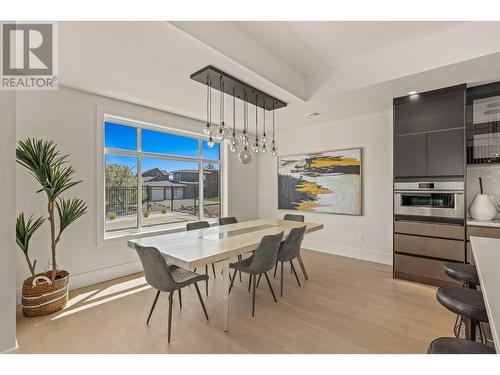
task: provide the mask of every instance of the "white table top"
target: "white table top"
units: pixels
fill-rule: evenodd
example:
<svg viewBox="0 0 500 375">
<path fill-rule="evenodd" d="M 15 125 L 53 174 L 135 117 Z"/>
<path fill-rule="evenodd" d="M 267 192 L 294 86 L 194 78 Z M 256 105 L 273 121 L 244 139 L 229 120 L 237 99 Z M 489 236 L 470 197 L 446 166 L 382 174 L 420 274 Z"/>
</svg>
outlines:
<svg viewBox="0 0 500 375">
<path fill-rule="evenodd" d="M 215 262 L 235 257 L 240 254 L 255 250 L 263 236 L 277 233 L 284 231 L 285 239 L 292 228 L 300 227 L 306 225 L 306 234 L 323 228 L 322 224 L 296 222 L 273 219 L 260 219 L 221 226 L 216 226 L 208 228 L 129 240 L 128 246 L 134 248 L 135 244 L 157 248 L 166 258 L 167 262 L 172 263 L 184 268 L 191 269 Z M 221 233 L 223 238 L 218 238 Z"/>
<path fill-rule="evenodd" d="M 481 288 L 485 302 L 490 325 L 496 350 L 500 355 L 500 263 L 500 239 L 477 237 L 472 236 L 471 241 L 472 249 L 475 263 L 478 271 Z"/>
</svg>

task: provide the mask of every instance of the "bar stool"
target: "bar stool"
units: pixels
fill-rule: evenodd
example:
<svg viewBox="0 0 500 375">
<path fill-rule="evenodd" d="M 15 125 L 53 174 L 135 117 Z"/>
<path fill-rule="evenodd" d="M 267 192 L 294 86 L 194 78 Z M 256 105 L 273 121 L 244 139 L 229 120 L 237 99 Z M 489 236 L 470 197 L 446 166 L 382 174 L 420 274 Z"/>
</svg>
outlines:
<svg viewBox="0 0 500 375">
<path fill-rule="evenodd" d="M 496 354 L 495 348 L 473 341 L 449 337 L 442 337 L 436 339 L 431 342 L 427 351 L 427 354 Z"/>
<path fill-rule="evenodd" d="M 464 288 L 477 289 L 477 287 L 480 283 L 476 267 L 473 265 L 462 263 L 444 263 L 443 269 L 446 275 L 455 280 L 461 282 Z M 459 338 L 463 320 L 461 316 L 457 315 L 454 327 L 454 333 L 457 338 Z"/>
<path fill-rule="evenodd" d="M 488 322 L 488 318 L 482 292 L 475 290 L 465 288 L 451 287 L 442 287 L 437 290 L 436 295 L 437 300 L 445 307 L 456 314 L 461 316 L 465 319 L 466 325 L 466 338 L 473 341 L 476 341 L 476 326 L 477 322 Z M 481 329 L 480 331 L 481 339 L 484 340 L 484 336 Z"/>
<path fill-rule="evenodd" d="M 465 288 L 475 289 L 480 284 L 478 275 L 476 267 L 473 265 L 462 263 L 445 263 L 443 267 L 444 271 L 449 277 L 458 281 L 462 283 Z"/>
</svg>

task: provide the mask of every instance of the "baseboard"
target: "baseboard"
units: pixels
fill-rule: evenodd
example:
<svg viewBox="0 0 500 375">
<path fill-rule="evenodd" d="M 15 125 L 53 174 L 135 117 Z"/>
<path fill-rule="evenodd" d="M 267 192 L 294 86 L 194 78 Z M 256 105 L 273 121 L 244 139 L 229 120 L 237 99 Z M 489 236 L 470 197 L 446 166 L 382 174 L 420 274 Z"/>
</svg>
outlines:
<svg viewBox="0 0 500 375">
<path fill-rule="evenodd" d="M 142 271 L 142 266 L 139 260 L 131 262 L 86 272 L 78 274 L 70 274 L 70 280 L 69 284 L 70 290 L 76 289 L 112 279 L 128 275 Z M 18 287 L 16 291 L 16 303 L 21 304 L 21 295 L 22 287 Z"/>
<path fill-rule="evenodd" d="M 1 352 L 0 353 L 1 354 L 13 354 L 17 352 L 18 348 L 17 340 L 16 339 L 16 343 L 14 347 Z"/>
<path fill-rule="evenodd" d="M 304 239 L 302 246 L 305 249 L 331 254 L 353 258 L 384 264 L 392 265 L 393 261 L 393 257 L 392 252 L 385 252 L 368 249 L 356 248 L 343 245 L 338 245 L 314 240 Z"/>
</svg>

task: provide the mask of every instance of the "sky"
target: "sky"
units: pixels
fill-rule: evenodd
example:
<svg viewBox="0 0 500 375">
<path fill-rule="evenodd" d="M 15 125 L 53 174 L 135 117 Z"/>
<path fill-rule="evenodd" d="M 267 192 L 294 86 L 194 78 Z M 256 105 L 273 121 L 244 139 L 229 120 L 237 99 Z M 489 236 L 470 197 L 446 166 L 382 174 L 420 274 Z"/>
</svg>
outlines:
<svg viewBox="0 0 500 375">
<path fill-rule="evenodd" d="M 141 129 L 142 151 L 157 153 L 162 153 L 179 156 L 198 157 L 198 139 L 194 138 L 159 132 L 146 129 Z M 137 150 L 136 133 L 136 128 L 122 125 L 110 122 L 105 122 L 105 147 L 129 150 Z M 158 168 L 170 171 L 180 169 L 198 169 L 197 162 L 191 162 L 167 160 L 142 157 L 142 171 L 154 168 Z M 129 166 L 135 172 L 137 172 L 137 162 L 136 157 L 108 154 L 106 154 L 106 164 L 115 163 Z M 216 144 L 212 149 L 208 148 L 206 141 L 202 141 L 202 153 L 204 159 L 219 160 L 219 144 Z"/>
</svg>

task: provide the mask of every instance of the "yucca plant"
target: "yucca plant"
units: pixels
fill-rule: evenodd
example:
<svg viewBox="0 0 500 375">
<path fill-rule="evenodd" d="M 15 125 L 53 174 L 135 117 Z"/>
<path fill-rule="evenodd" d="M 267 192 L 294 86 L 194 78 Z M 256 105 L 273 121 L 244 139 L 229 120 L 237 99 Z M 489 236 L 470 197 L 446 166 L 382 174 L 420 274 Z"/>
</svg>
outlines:
<svg viewBox="0 0 500 375">
<path fill-rule="evenodd" d="M 85 213 L 87 209 L 87 205 L 83 200 L 76 198 L 67 199 L 60 196 L 62 193 L 81 182 L 73 180 L 74 170 L 67 162 L 68 155 L 62 155 L 56 148 L 56 142 L 33 138 L 29 138 L 23 141 L 18 141 L 16 152 L 17 162 L 28 169 L 41 186 L 37 193 L 45 192 L 47 197 L 47 204 L 48 218 L 50 225 L 52 268 L 51 280 L 55 280 L 57 272 L 56 249 L 61 237 L 61 235 L 66 228 Z M 57 209 L 59 226 L 56 234 L 56 224 L 55 212 Z"/>
<path fill-rule="evenodd" d="M 26 223 L 24 215 L 22 211 L 18 216 L 16 222 L 16 242 L 18 246 L 24 254 L 30 271 L 32 276 L 35 276 L 36 272 L 36 259 L 32 263 L 29 254 L 29 243 L 32 236 L 39 227 L 44 223 L 45 219 L 44 217 L 40 217 L 36 219 L 34 219 L 32 214 Z"/>
</svg>

